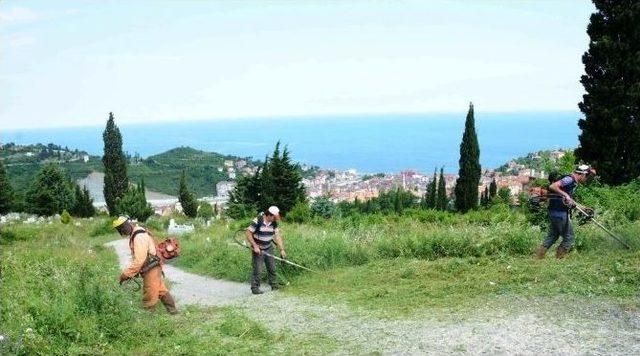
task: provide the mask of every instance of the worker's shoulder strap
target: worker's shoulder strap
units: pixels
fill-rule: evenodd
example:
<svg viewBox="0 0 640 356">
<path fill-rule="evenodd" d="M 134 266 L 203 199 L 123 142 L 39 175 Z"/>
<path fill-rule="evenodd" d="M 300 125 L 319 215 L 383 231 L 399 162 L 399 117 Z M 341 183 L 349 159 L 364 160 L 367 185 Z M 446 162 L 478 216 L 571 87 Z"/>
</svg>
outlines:
<svg viewBox="0 0 640 356">
<path fill-rule="evenodd" d="M 254 233 L 252 234 L 258 234 L 262 225 L 263 225 L 264 221 L 264 217 L 261 213 L 260 215 L 258 215 L 256 219 L 257 223 L 257 225 Z M 275 230 L 278 226 L 277 221 L 273 221 L 271 224 Z"/>
<path fill-rule="evenodd" d="M 137 235 L 143 233 L 147 233 L 146 229 L 142 228 L 139 228 L 132 233 L 130 238 L 129 243 L 130 247 L 132 245 L 134 240 Z"/>
</svg>

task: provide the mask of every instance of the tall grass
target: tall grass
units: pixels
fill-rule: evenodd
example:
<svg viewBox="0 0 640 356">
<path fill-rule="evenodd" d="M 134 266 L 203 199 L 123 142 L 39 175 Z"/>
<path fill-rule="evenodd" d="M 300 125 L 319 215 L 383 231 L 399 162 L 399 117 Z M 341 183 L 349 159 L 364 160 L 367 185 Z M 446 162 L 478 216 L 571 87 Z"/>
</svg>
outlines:
<svg viewBox="0 0 640 356">
<path fill-rule="evenodd" d="M 0 287 L 0 354 L 36 355 L 119 354 L 186 354 L 275 353 L 279 351 L 294 353 L 302 344 L 305 351 L 318 353 L 324 347 L 332 348 L 331 343 L 309 337 L 302 340 L 295 335 L 274 334 L 241 313 L 228 308 L 197 309 L 181 306 L 182 314 L 172 317 L 163 311 L 149 313 L 141 308 L 140 292 L 126 292 L 117 285 L 119 270 L 115 253 L 110 249 L 103 247 L 103 243 L 117 236 L 105 227 L 110 221 L 82 221 L 82 226 L 64 225 L 58 222 L 52 225 L 30 225 L 14 224 L 3 227 Z M 105 236 L 89 237 L 100 231 L 109 231 Z"/>
<path fill-rule="evenodd" d="M 432 260 L 448 257 L 483 257 L 528 256 L 543 239 L 546 231 L 529 223 L 524 215 L 504 207 L 498 207 L 491 210 L 473 212 L 469 214 L 459 215 L 446 212 L 424 211 L 410 211 L 402 215 L 365 215 L 340 219 L 332 219 L 320 224 L 281 224 L 286 248 L 289 259 L 313 269 L 327 269 L 337 267 L 355 266 L 382 259 L 409 258 Z M 237 228 L 245 226 L 247 222 L 240 222 L 227 227 L 221 224 L 183 237 L 183 254 L 178 263 L 199 272 L 227 279 L 246 281 L 250 273 L 250 252 L 233 243 L 232 236 Z M 577 226 L 576 250 L 585 252 L 601 249 L 619 249 L 620 247 L 603 232 L 593 225 Z M 615 229 L 629 236 L 628 240 L 636 252 L 640 246 L 637 236 L 640 231 L 640 224 L 628 222 Z M 283 265 L 278 269 L 282 277 L 288 278 L 304 272 L 288 265 Z M 238 239 L 243 240 L 245 235 L 238 233 Z"/>
</svg>

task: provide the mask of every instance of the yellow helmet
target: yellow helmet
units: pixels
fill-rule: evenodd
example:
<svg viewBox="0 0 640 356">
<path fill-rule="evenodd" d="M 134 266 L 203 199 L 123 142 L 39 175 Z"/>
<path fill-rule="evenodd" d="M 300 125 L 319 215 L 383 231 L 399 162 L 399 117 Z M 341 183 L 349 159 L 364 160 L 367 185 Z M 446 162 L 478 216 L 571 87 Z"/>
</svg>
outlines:
<svg viewBox="0 0 640 356">
<path fill-rule="evenodd" d="M 129 218 L 125 216 L 119 216 L 119 217 L 115 219 L 112 223 L 112 227 L 115 228 L 119 227 L 127 221 L 129 220 Z"/>
</svg>

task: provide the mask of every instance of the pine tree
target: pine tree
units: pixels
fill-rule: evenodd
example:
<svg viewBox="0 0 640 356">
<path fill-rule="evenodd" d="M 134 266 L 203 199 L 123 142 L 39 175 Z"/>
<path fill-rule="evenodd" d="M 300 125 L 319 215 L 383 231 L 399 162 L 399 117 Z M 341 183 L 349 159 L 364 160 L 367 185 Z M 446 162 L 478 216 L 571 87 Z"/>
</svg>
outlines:
<svg viewBox="0 0 640 356">
<path fill-rule="evenodd" d="M 183 169 L 181 176 L 179 190 L 179 200 L 182 206 L 184 214 L 194 219 L 197 215 L 198 204 L 192 193 L 188 189 L 186 182 L 185 172 Z"/>
<path fill-rule="evenodd" d="M 596 10 L 591 16 L 587 31 L 591 39 L 588 50 L 582 57 L 586 74 L 582 76 L 581 80 L 586 92 L 579 107 L 585 116 L 578 124 L 582 131 L 579 137 L 580 144 L 575 154 L 579 160 L 590 163 L 597 167 L 602 182 L 614 185 L 628 182 L 640 176 L 640 89 L 640 28 L 640 7 L 637 1 L 625 0 L 618 1 L 602 0 L 593 0 Z"/>
<path fill-rule="evenodd" d="M 116 203 L 117 199 L 123 197 L 129 186 L 129 182 L 127 174 L 126 158 L 122 149 L 122 137 L 118 128 L 115 124 L 113 113 L 110 112 L 106 127 L 103 133 L 104 149 L 104 154 L 102 160 L 105 169 L 104 186 L 104 195 L 109 213 L 113 216 L 118 214 Z"/>
<path fill-rule="evenodd" d="M 494 178 L 490 184 L 489 189 L 489 196 L 488 194 L 489 199 L 492 199 L 496 197 L 498 189 L 497 188 L 497 184 L 495 178 Z"/>
<path fill-rule="evenodd" d="M 14 192 L 12 187 L 9 182 L 4 164 L 0 160 L 0 214 L 4 214 L 9 212 L 13 206 L 14 200 Z"/>
<path fill-rule="evenodd" d="M 485 186 L 485 188 L 482 194 L 481 203 L 483 207 L 488 207 L 489 205 L 490 200 L 489 193 L 489 188 Z"/>
<path fill-rule="evenodd" d="M 448 202 L 446 188 L 446 183 L 443 172 L 443 168 L 441 168 L 440 173 L 438 185 L 437 196 L 437 209 L 440 210 L 445 211 L 447 208 Z"/>
<path fill-rule="evenodd" d="M 475 129 L 474 109 L 472 103 L 470 103 L 469 110 L 466 118 L 465 129 L 460 147 L 459 173 L 459 177 L 456 182 L 455 193 L 455 201 L 457 210 L 464 213 L 477 207 L 478 203 L 478 189 L 481 173 L 481 168 L 479 160 L 480 153 L 478 141 Z"/>
<path fill-rule="evenodd" d="M 70 210 L 75 202 L 75 194 L 71 180 L 66 172 L 56 164 L 50 163 L 42 168 L 38 173 L 26 193 L 25 200 L 27 212 L 39 215 L 47 216 L 61 213 L 65 210 Z"/>
</svg>

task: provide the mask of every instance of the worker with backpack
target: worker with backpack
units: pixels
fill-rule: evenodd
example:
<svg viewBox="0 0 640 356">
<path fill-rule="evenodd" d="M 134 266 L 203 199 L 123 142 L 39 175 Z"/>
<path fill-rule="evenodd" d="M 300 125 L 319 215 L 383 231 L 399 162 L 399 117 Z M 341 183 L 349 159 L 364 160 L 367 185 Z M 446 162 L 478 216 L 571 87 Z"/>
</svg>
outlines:
<svg viewBox="0 0 640 356">
<path fill-rule="evenodd" d="M 574 243 L 574 232 L 570 220 L 570 214 L 571 210 L 576 204 L 573 199 L 577 186 L 586 182 L 589 177 L 595 175 L 595 170 L 588 165 L 581 165 L 576 168 L 572 174 L 563 176 L 559 178 L 550 177 L 550 182 L 548 198 L 549 228 L 548 234 L 543 242 L 536 250 L 536 258 L 543 259 L 548 249 L 562 236 L 562 240 L 556 251 L 556 258 L 561 259 L 567 255 Z"/>
<path fill-rule="evenodd" d="M 271 206 L 252 221 L 245 231 L 246 240 L 251 248 L 252 252 L 252 267 L 251 290 L 253 294 L 261 294 L 264 292 L 260 288 L 260 281 L 263 263 L 265 264 L 268 274 L 268 281 L 273 291 L 279 288 L 276 279 L 276 268 L 275 259 L 273 256 L 273 242 L 279 249 L 281 258 L 286 260 L 286 254 L 278 225 L 280 218 L 279 209 L 275 206 Z"/>
<path fill-rule="evenodd" d="M 174 299 L 165 285 L 162 267 L 163 259 L 168 259 L 176 257 L 179 252 L 179 246 L 176 239 L 168 239 L 157 245 L 155 240 L 147 230 L 131 221 L 127 216 L 121 216 L 114 220 L 112 225 L 118 232 L 121 236 L 129 238 L 129 246 L 131 250 L 132 257 L 132 261 L 129 265 L 122 273 L 119 278 L 121 284 L 127 280 L 141 275 L 143 279 L 143 305 L 146 310 L 154 310 L 156 305 L 160 300 L 170 314 L 178 313 Z"/>
</svg>

